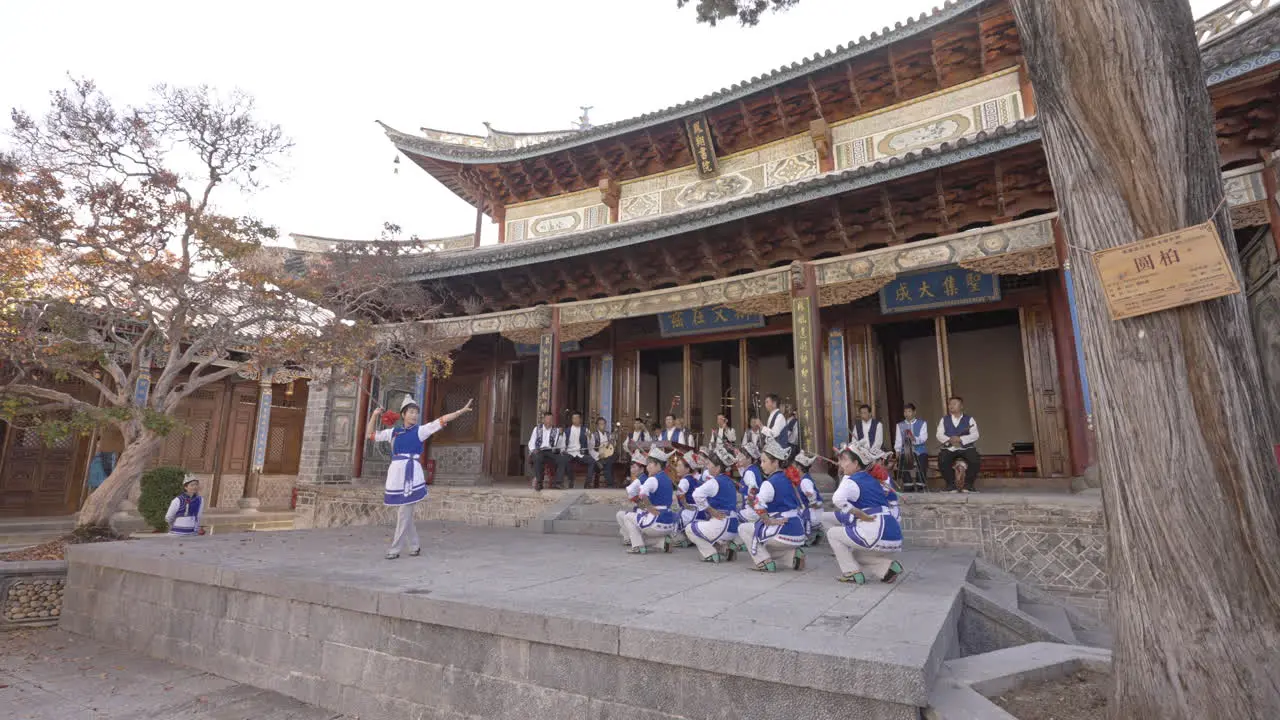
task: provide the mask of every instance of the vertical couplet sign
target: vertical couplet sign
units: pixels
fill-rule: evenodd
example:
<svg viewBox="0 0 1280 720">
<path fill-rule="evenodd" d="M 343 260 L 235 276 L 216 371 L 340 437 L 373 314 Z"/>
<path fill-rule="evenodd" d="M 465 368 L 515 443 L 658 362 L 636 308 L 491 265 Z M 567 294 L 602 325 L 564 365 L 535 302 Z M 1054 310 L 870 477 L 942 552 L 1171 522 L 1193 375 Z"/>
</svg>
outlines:
<svg viewBox="0 0 1280 720">
<path fill-rule="evenodd" d="M 798 438 L 792 438 L 792 445 L 804 447 L 805 434 L 812 434 L 818 426 L 816 419 L 815 374 L 815 359 L 812 353 L 812 336 L 811 309 L 812 299 L 808 296 L 797 296 L 792 298 L 792 317 L 798 412 L 801 426 Z M 816 443 L 819 438 L 807 438 Z"/>
<path fill-rule="evenodd" d="M 601 357 L 600 366 L 600 389 L 599 414 L 605 419 L 608 432 L 613 432 L 613 405 L 614 383 L 614 359 L 612 354 L 606 354 Z"/>
<path fill-rule="evenodd" d="M 551 394 L 552 376 L 555 371 L 554 364 L 554 333 L 546 332 L 542 334 L 539 346 L 538 385 L 538 413 L 553 412 Z"/>
<path fill-rule="evenodd" d="M 260 397 L 258 407 L 258 414 L 255 432 L 255 440 L 253 462 L 253 472 L 261 473 L 265 464 L 265 456 L 269 430 L 272 404 L 272 387 L 269 381 L 261 381 L 260 386 Z"/>
<path fill-rule="evenodd" d="M 847 370 L 845 343 L 843 331 L 833 329 L 828 336 L 828 349 L 830 372 L 832 434 L 838 444 L 850 436 Z"/>
</svg>

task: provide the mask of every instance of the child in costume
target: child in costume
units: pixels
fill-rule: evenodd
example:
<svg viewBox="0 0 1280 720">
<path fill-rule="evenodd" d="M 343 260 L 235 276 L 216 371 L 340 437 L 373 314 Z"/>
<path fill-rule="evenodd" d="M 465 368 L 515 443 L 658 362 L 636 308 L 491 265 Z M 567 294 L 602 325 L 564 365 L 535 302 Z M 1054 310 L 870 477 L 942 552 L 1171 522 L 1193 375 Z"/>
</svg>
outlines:
<svg viewBox="0 0 1280 720">
<path fill-rule="evenodd" d="M 762 453 L 761 468 L 768 475 L 751 502 L 757 516 L 756 521 L 740 523 L 738 535 L 742 543 L 747 545 L 757 571 L 774 572 L 777 568 L 769 549 L 790 550 L 793 556 L 792 567 L 797 570 L 804 568 L 804 552 L 802 548 L 806 540 L 806 530 L 800 515 L 803 509 L 800 491 L 785 474 L 785 467 L 791 450 L 770 439 Z"/>
<path fill-rule="evenodd" d="M 833 503 L 836 507 L 835 520 L 826 535 L 842 572 L 839 581 L 860 584 L 867 582 L 862 567 L 885 582 L 893 582 L 903 571 L 902 565 L 887 554 L 901 551 L 903 537 L 899 523 L 888 504 L 888 495 L 883 484 L 867 471 L 879 457 L 880 452 L 862 441 L 850 445 L 841 453 L 839 462 L 843 477 L 833 496 Z"/>
<path fill-rule="evenodd" d="M 739 521 L 737 516 L 738 492 L 732 479 L 728 474 L 735 461 L 734 455 L 722 444 L 709 451 L 705 465 L 715 473 L 714 477 L 701 484 L 693 493 L 692 500 L 698 511 L 697 516 L 686 528 L 686 536 L 699 549 L 704 561 L 716 563 L 733 560 L 736 552 L 732 539 L 737 535 Z"/>
<path fill-rule="evenodd" d="M 633 504 L 629 509 L 618 511 L 615 515 L 624 546 L 630 546 L 630 537 L 624 520 L 625 516 L 635 513 L 635 505 L 638 500 L 641 486 L 647 478 L 646 469 L 647 459 L 644 453 L 638 448 L 632 451 L 630 473 L 631 481 L 627 486 L 625 490 L 628 500 Z"/>
<path fill-rule="evenodd" d="M 677 514 L 671 510 L 675 497 L 675 487 L 670 477 L 664 470 L 669 456 L 662 448 L 654 446 L 648 453 L 646 468 L 649 474 L 640 487 L 637 499 L 637 510 L 624 516 L 623 521 L 628 532 L 631 546 L 629 552 L 635 554 L 643 554 L 660 546 L 665 553 L 670 551 L 670 536 L 676 529 L 678 522 Z"/>
<path fill-rule="evenodd" d="M 799 469 L 801 476 L 798 483 L 798 487 L 804 499 L 806 508 L 803 517 L 806 525 L 807 545 L 816 546 L 820 541 L 822 532 L 823 512 L 823 499 L 810 473 L 811 467 L 817 458 L 800 450 L 794 460 L 795 466 Z"/>
<path fill-rule="evenodd" d="M 374 431 L 374 423 L 382 414 L 382 408 L 376 408 L 369 421 L 369 440 L 387 442 L 392 446 L 392 462 L 388 468 L 384 491 L 384 504 L 396 508 L 396 527 L 391 545 L 385 556 L 388 560 L 397 559 L 402 549 L 407 545 L 411 556 L 419 556 L 421 551 L 420 540 L 413 521 L 413 505 L 426 499 L 428 491 L 420 459 L 424 450 L 424 442 L 454 419 L 471 411 L 472 400 L 460 410 L 444 415 L 426 425 L 418 425 L 419 408 L 411 396 L 406 395 L 400 409 L 401 426 Z"/>
<path fill-rule="evenodd" d="M 169 526 L 169 534 L 177 536 L 193 536 L 202 534 L 201 529 L 201 523 L 203 508 L 203 498 L 199 494 L 199 481 L 192 475 L 188 474 L 185 479 L 183 485 L 184 492 L 173 499 L 166 513 L 165 519 Z"/>
</svg>

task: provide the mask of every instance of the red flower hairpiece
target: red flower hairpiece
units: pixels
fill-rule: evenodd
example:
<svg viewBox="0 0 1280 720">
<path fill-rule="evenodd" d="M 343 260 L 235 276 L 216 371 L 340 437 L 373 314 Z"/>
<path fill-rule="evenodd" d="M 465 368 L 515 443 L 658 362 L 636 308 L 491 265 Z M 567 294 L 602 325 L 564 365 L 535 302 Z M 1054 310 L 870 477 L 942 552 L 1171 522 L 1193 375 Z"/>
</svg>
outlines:
<svg viewBox="0 0 1280 720">
<path fill-rule="evenodd" d="M 390 427 L 400 420 L 400 413 L 390 410 L 386 410 L 381 416 L 381 421 L 383 426 Z"/>
</svg>

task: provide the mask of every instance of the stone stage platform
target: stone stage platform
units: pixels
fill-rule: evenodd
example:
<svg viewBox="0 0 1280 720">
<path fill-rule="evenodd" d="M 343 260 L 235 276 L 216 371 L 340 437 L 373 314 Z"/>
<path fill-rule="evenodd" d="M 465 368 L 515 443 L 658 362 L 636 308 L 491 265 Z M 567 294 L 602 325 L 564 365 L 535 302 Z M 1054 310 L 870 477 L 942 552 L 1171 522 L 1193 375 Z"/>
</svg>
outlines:
<svg viewBox="0 0 1280 720">
<path fill-rule="evenodd" d="M 720 565 L 701 563 L 694 548 L 641 556 L 626 555 L 617 538 L 549 535 L 513 529 L 483 528 L 422 522 L 423 557 L 382 560 L 390 529 L 376 526 L 78 546 L 71 549 L 63 628 L 361 718 L 606 718 L 610 720 L 918 718 L 944 660 L 959 655 L 957 628 L 974 553 L 947 549 L 908 550 L 900 555 L 907 572 L 896 584 L 838 584 L 836 563 L 826 547 L 810 551 L 807 570 L 757 574 L 742 560 Z"/>
</svg>

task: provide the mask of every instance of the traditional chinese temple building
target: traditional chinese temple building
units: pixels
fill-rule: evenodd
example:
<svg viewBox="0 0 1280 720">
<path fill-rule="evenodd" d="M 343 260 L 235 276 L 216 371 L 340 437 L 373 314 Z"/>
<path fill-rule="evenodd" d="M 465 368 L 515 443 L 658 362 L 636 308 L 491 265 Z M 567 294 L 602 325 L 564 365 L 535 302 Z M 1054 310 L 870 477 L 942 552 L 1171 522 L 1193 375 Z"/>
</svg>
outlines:
<svg viewBox="0 0 1280 720">
<path fill-rule="evenodd" d="M 488 128 L 486 135 L 383 127 L 398 151 L 498 225 L 499 242 L 422 255 L 410 271 L 448 310 L 430 330 L 457 353 L 453 373 L 445 379 L 360 380 L 386 406 L 405 391 L 426 398 L 432 416 L 475 397 L 481 410 L 436 436 L 430 449 L 438 482 L 475 483 L 526 477 L 523 445 L 542 412 L 551 411 L 563 425 L 570 409 L 628 428 L 637 415 L 656 421 L 673 408 L 694 433 L 710 431 L 722 410 L 742 429 L 758 394 L 776 393 L 795 405 L 807 448 L 818 449 L 848 438 L 857 407 L 866 402 L 882 421 L 896 421 L 909 401 L 934 424 L 950 395 L 959 394 L 981 425 L 984 474 L 1061 488 L 1091 463 L 1090 413 L 1070 281 L 1074 259 L 1060 224 L 1013 11 L 1004 0 L 959 0 L 927 15 L 692 101 L 620 122 L 572 131 L 521 134 Z M 1237 245 L 1270 383 L 1280 385 L 1280 289 L 1276 277 L 1276 158 L 1280 87 L 1280 13 L 1237 2 L 1200 21 L 1199 31 Z M 346 453 L 316 452 L 312 479 L 379 474 L 346 437 L 360 437 L 368 396 L 348 385 L 329 399 L 328 436 L 340 423 Z"/>
</svg>

